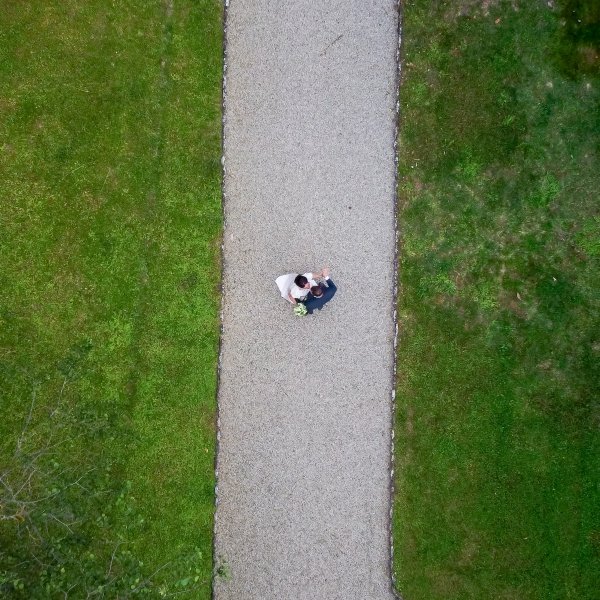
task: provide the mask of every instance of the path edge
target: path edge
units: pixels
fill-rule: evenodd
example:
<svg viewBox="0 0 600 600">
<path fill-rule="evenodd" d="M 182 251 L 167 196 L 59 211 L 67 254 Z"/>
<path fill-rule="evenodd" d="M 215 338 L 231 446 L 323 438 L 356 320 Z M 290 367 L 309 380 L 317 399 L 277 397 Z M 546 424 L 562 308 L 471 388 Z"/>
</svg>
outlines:
<svg viewBox="0 0 600 600">
<path fill-rule="evenodd" d="M 400 86 L 402 75 L 401 62 L 403 14 L 403 0 L 396 0 L 395 7 L 397 15 L 397 38 L 395 85 L 396 93 L 394 139 L 393 145 L 394 155 L 394 183 L 393 206 L 394 238 L 393 283 L 393 295 L 392 293 L 394 337 L 393 342 L 392 363 L 391 402 L 390 447 L 389 516 L 389 565 L 390 573 L 389 577 L 392 596 L 397 600 L 403 600 L 401 593 L 397 589 L 394 567 L 394 528 L 393 524 L 395 488 L 395 430 L 396 408 L 397 356 L 398 339 L 399 329 L 398 325 L 399 267 L 400 243 L 401 238 L 399 218 L 399 154 L 398 145 L 400 122 Z"/>
<path fill-rule="evenodd" d="M 219 261 L 221 271 L 220 292 L 218 352 L 215 395 L 216 403 L 216 437 L 214 463 L 214 475 L 215 479 L 213 519 L 212 554 L 212 569 L 210 587 L 210 600 L 215 600 L 215 582 L 222 564 L 217 554 L 216 535 L 217 522 L 216 517 L 219 501 L 219 467 L 221 427 L 219 399 L 220 395 L 224 323 L 223 315 L 224 297 L 224 271 L 225 267 L 224 246 L 224 237 L 226 226 L 226 218 L 225 205 L 226 201 L 225 184 L 225 176 L 226 172 L 225 163 L 225 106 L 227 71 L 227 36 L 229 0 L 222 0 L 222 24 L 223 28 L 222 47 L 221 117 L 221 219 L 222 225 Z"/>
</svg>

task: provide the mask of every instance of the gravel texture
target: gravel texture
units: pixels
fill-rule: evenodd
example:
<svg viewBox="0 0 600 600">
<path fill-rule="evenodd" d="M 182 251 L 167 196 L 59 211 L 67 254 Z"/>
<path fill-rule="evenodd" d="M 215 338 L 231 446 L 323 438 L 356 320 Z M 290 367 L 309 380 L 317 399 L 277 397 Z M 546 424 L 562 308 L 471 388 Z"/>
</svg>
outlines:
<svg viewBox="0 0 600 600">
<path fill-rule="evenodd" d="M 390 467 L 394 346 L 395 158 L 398 22 L 397 4 L 389 0 L 231 0 L 227 10 L 224 142 L 224 205 L 225 211 L 222 350 L 220 363 L 218 481 L 215 552 L 216 565 L 226 565 L 227 577 L 215 577 L 215 600 L 364 600 L 392 598 L 390 568 Z M 338 294 L 320 313 L 297 318 L 278 292 L 274 279 L 285 272 L 318 270 L 323 264 L 331 267 Z"/>
</svg>

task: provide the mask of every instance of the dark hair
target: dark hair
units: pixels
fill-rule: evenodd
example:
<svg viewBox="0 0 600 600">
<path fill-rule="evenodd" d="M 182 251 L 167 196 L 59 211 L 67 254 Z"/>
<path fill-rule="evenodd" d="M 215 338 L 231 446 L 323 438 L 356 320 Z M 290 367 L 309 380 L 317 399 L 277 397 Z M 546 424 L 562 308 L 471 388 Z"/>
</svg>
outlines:
<svg viewBox="0 0 600 600">
<path fill-rule="evenodd" d="M 302 275 L 297 275 L 294 280 L 294 282 L 298 287 L 303 288 L 308 283 L 308 279 L 304 276 Z"/>
<path fill-rule="evenodd" d="M 314 297 L 319 297 L 323 295 L 323 290 L 320 285 L 316 285 L 311 287 L 311 292 Z"/>
</svg>

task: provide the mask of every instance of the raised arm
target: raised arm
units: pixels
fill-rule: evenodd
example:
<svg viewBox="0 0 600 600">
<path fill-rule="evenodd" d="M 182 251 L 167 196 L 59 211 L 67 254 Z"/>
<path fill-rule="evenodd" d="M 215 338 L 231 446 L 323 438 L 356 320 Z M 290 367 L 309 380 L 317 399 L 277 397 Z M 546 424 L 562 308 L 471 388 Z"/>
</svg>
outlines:
<svg viewBox="0 0 600 600">
<path fill-rule="evenodd" d="M 329 278 L 326 279 L 327 289 L 324 293 L 326 293 L 328 298 L 331 298 L 336 293 L 337 289 L 337 287 L 331 278 L 327 277 Z"/>
<path fill-rule="evenodd" d="M 328 267 L 324 267 L 318 272 L 313 272 L 312 274 L 312 278 L 316 280 L 317 279 L 321 279 L 325 278 L 329 276 L 330 270 Z"/>
</svg>

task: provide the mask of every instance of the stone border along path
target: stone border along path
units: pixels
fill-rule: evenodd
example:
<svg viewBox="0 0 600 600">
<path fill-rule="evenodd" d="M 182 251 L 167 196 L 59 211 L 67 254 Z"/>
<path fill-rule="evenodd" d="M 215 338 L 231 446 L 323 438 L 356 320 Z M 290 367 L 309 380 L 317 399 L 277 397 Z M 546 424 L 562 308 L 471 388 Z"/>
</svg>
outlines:
<svg viewBox="0 0 600 600">
<path fill-rule="evenodd" d="M 226 75 L 224 86 L 224 214 L 222 340 L 220 361 L 218 479 L 215 530 L 215 566 L 228 574 L 214 579 L 215 600 L 392 600 L 390 516 L 392 412 L 395 329 L 395 235 L 398 8 L 395 0 L 232 0 L 226 10 Z M 275 277 L 285 272 L 301 272 L 329 265 L 339 293 L 321 313 L 297 318 L 274 286 Z"/>
</svg>

